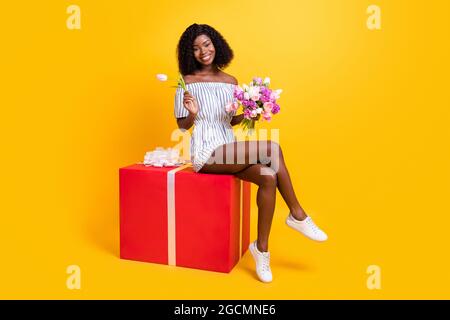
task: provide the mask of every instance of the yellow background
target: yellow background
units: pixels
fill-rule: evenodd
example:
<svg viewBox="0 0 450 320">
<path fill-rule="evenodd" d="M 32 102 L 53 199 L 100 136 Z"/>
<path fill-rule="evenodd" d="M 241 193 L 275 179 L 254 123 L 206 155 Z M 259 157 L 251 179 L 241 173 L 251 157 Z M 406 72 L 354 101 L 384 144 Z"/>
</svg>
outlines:
<svg viewBox="0 0 450 320">
<path fill-rule="evenodd" d="M 297 1 L 125 1 L 11 1 L 2 4 L 0 20 L 1 40 L 1 147 L 0 298 L 58 298 L 71 299 L 110 298 L 176 299 L 181 298 L 277 299 L 354 298 L 358 299 L 427 298 L 449 298 L 449 165 L 449 1 Z M 158 146 L 171 147 L 170 134 L 177 127 L 173 116 L 173 89 L 155 79 L 155 73 L 177 74 L 175 47 L 182 32 L 193 22 L 210 24 L 222 33 L 234 50 L 235 58 L 227 71 L 243 83 L 255 76 L 271 76 L 273 88 L 282 88 L 281 113 L 263 128 L 280 128 L 280 141 L 302 206 L 330 236 L 328 243 L 313 243 L 283 225 L 288 210 L 279 193 L 270 244 L 274 282 L 265 285 L 256 280 L 252 258 L 248 253 L 229 275 L 118 259 L 118 168 L 143 160 L 144 153 Z M 66 266 L 74 264 L 81 267 L 81 290 L 66 289 Z M 381 31 L 366 28 L 367 7 L 373 3 L 381 7 Z M 66 8 L 72 3 L 81 7 L 81 30 L 68 30 Z M 368 265 L 380 265 L 382 290 L 367 290 Z M 256 206 L 253 187 L 252 240 L 256 234 Z"/>
</svg>

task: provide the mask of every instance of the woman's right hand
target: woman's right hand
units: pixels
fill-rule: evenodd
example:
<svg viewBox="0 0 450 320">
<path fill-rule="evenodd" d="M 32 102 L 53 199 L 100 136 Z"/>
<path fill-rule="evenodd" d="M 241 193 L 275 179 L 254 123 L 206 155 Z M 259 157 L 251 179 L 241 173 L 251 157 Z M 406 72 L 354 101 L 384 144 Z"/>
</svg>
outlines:
<svg viewBox="0 0 450 320">
<path fill-rule="evenodd" d="M 199 106 L 196 98 L 193 96 L 188 92 L 184 92 L 183 103 L 184 106 L 191 114 L 196 115 L 198 114 L 199 110 Z"/>
</svg>

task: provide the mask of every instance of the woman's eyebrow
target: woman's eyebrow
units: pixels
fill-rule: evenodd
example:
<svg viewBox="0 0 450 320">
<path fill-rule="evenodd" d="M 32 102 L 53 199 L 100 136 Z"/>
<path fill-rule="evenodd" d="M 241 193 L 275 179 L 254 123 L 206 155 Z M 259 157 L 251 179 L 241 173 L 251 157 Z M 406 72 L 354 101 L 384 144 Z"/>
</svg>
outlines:
<svg viewBox="0 0 450 320">
<path fill-rule="evenodd" d="M 210 40 L 206 40 L 201 44 L 206 44 L 204 43 Z M 195 45 L 194 43 L 193 47 L 195 47 L 199 45 Z"/>
</svg>

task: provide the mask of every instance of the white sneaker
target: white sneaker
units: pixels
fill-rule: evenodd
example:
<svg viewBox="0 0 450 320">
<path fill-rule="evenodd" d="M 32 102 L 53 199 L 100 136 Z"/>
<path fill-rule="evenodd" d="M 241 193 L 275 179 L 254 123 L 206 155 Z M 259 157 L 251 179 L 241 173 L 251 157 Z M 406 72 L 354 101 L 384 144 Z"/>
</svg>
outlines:
<svg viewBox="0 0 450 320">
<path fill-rule="evenodd" d="M 254 242 L 250 243 L 249 247 L 249 251 L 250 251 L 255 261 L 256 265 L 256 271 L 257 275 L 261 281 L 267 283 L 272 281 L 272 273 L 270 267 L 270 253 L 268 252 L 260 252 L 257 247 L 256 242 L 255 240 Z"/>
<path fill-rule="evenodd" d="M 308 216 L 305 220 L 301 221 L 294 218 L 290 212 L 286 220 L 286 224 L 293 229 L 298 231 L 310 239 L 321 242 L 326 241 L 328 238 L 327 234 L 320 229 L 314 222 L 311 217 Z"/>
</svg>

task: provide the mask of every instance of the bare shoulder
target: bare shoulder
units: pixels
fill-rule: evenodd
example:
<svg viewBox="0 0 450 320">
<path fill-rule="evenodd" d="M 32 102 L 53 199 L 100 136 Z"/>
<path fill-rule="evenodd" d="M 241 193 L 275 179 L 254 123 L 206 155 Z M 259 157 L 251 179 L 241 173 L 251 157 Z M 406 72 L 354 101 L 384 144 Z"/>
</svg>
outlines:
<svg viewBox="0 0 450 320">
<path fill-rule="evenodd" d="M 207 81 L 216 82 L 223 82 L 237 85 L 238 83 L 237 79 L 233 76 L 221 71 L 218 75 L 212 76 L 203 76 L 192 74 L 188 75 L 184 75 L 183 77 L 186 84 L 197 82 L 209 82 Z"/>
<path fill-rule="evenodd" d="M 237 85 L 238 83 L 237 79 L 233 76 L 224 72 L 223 73 L 223 81 L 229 83 Z"/>
<path fill-rule="evenodd" d="M 231 80 L 230 83 L 235 84 L 233 85 L 238 85 L 238 80 L 233 76 L 231 76 Z"/>
<path fill-rule="evenodd" d="M 194 75 L 184 75 L 183 78 L 186 84 L 191 83 L 196 81 L 196 79 Z"/>
</svg>

